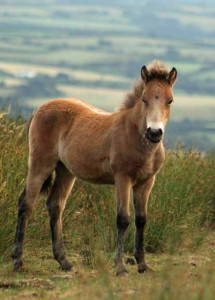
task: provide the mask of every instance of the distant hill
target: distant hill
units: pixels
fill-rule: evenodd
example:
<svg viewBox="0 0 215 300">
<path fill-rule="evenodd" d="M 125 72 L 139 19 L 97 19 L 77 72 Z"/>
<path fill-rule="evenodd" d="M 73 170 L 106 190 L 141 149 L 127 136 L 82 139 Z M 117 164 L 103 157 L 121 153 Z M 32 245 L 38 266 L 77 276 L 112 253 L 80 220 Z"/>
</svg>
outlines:
<svg viewBox="0 0 215 300">
<path fill-rule="evenodd" d="M 113 111 L 118 105 L 123 94 L 132 87 L 133 82 L 139 77 L 142 65 L 146 65 L 156 58 L 163 61 L 170 67 L 176 67 L 178 71 L 178 80 L 175 89 L 175 95 L 188 100 L 189 106 L 184 100 L 182 105 L 174 111 L 171 129 L 168 134 L 168 140 L 171 146 L 176 142 L 178 135 L 189 145 L 195 143 L 202 149 L 207 149 L 215 144 L 214 132 L 215 122 L 211 112 L 215 106 L 215 61 L 214 57 L 215 37 L 215 23 L 214 19 L 215 5 L 214 1 L 176 1 L 108 0 L 102 1 L 94 0 L 90 1 L 84 0 L 36 0 L 6 0 L 0 2 L 0 107 L 4 108 L 13 103 L 13 111 L 19 114 L 23 111 L 27 112 L 52 98 L 63 97 L 73 97 L 82 98 L 99 107 Z M 183 121 L 188 118 L 189 124 Z M 183 125 L 187 126 L 185 131 Z"/>
</svg>

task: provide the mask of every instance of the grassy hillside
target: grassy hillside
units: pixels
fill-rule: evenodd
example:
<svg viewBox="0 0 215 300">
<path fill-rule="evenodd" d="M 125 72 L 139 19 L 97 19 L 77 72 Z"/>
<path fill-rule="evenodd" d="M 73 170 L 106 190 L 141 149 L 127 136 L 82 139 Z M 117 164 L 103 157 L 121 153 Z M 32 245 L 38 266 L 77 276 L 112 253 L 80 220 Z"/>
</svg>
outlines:
<svg viewBox="0 0 215 300">
<path fill-rule="evenodd" d="M 0 299 L 18 299 L 22 297 L 44 299 L 54 298 L 71 299 L 137 299 L 142 296 L 146 299 L 212 299 L 214 294 L 215 269 L 213 264 L 215 260 L 214 243 L 214 189 L 212 176 L 215 165 L 214 154 L 203 155 L 197 152 L 177 150 L 166 153 L 166 160 L 163 168 L 157 177 L 155 186 L 150 197 L 148 223 L 146 231 L 146 240 L 147 260 L 150 266 L 157 271 L 153 274 L 140 275 L 136 273 L 136 267 L 132 265 L 128 266 L 131 275 L 125 279 L 116 278 L 114 274 L 113 255 L 115 244 L 116 229 L 115 224 L 115 204 L 113 187 L 90 185 L 78 180 L 67 204 L 63 218 L 65 242 L 69 259 L 74 262 L 76 272 L 68 272 L 72 277 L 65 278 L 52 276 L 63 275 L 57 264 L 52 258 L 48 216 L 45 205 L 45 198 L 38 199 L 36 208 L 29 222 L 24 249 L 24 270 L 17 273 L 12 272 L 12 264 L 10 256 L 14 235 L 16 221 L 18 196 L 24 185 L 27 169 L 27 159 L 28 151 L 25 127 L 21 121 L 10 121 L 3 113 L 0 117 L 0 147 L 1 151 L 0 162 L 0 253 L 1 268 L 0 273 Z M 134 233 L 134 224 L 133 219 L 128 231 L 126 242 L 126 256 L 132 258 Z"/>
</svg>

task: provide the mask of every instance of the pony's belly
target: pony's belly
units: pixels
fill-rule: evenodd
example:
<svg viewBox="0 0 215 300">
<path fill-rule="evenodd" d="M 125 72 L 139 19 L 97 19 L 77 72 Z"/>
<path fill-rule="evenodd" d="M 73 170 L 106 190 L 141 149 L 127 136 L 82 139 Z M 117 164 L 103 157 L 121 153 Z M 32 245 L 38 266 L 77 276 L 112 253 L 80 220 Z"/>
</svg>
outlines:
<svg viewBox="0 0 215 300">
<path fill-rule="evenodd" d="M 75 161 L 71 160 L 69 162 L 65 160 L 62 160 L 65 165 L 70 172 L 75 176 L 85 181 L 86 181 L 97 184 L 114 184 L 114 177 L 112 173 L 112 171 L 110 167 L 109 160 L 103 161 L 94 161 L 89 159 L 89 160 L 85 159 L 85 160 L 80 159 Z"/>
<path fill-rule="evenodd" d="M 78 177 L 85 181 L 95 184 L 114 184 L 114 178 L 111 176 L 102 176 L 104 177 L 94 178 L 84 178 Z"/>
<path fill-rule="evenodd" d="M 76 170 L 75 172 L 73 168 L 71 171 L 76 177 L 88 182 L 95 184 L 114 184 L 114 177 L 110 174 L 93 174 L 89 172 L 85 172 L 82 170 Z"/>
</svg>

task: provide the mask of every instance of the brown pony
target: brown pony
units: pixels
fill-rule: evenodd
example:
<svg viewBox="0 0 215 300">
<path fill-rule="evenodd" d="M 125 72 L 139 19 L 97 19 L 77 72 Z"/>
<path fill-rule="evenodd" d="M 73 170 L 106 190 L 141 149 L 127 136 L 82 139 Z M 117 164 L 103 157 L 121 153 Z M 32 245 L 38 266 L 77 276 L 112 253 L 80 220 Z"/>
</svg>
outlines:
<svg viewBox="0 0 215 300">
<path fill-rule="evenodd" d="M 76 99 L 65 99 L 51 101 L 41 106 L 32 119 L 29 130 L 29 170 L 26 185 L 19 198 L 18 219 L 13 251 L 14 269 L 19 269 L 22 265 L 22 246 L 27 222 L 35 203 L 36 198 L 44 187 L 49 183 L 51 174 L 55 171 L 55 179 L 50 191 L 47 201 L 47 206 L 49 213 L 54 258 L 58 261 L 63 270 L 68 271 L 72 267 L 66 258 L 62 237 L 62 215 L 67 198 L 77 177 L 92 183 L 103 184 L 114 184 L 116 192 L 117 214 L 117 248 L 115 257 L 116 275 L 126 275 L 127 271 L 124 264 L 123 253 L 123 248 L 125 233 L 129 223 L 129 201 L 131 189 L 133 192 L 136 230 L 135 235 L 135 248 L 134 253 L 138 266 L 138 272 L 142 273 L 149 269 L 144 259 L 144 237 L 143 233 L 147 214 L 147 201 L 154 183 L 156 174 L 161 167 L 164 160 L 164 148 L 162 142 L 165 126 L 170 114 L 170 105 L 173 100 L 172 87 L 176 80 L 177 72 L 174 67 L 170 72 L 160 61 L 154 61 L 148 69 L 144 66 L 141 70 L 141 77 L 137 82 L 133 91 L 128 94 L 120 109 L 116 112 L 110 113 L 105 112 Z"/>
</svg>

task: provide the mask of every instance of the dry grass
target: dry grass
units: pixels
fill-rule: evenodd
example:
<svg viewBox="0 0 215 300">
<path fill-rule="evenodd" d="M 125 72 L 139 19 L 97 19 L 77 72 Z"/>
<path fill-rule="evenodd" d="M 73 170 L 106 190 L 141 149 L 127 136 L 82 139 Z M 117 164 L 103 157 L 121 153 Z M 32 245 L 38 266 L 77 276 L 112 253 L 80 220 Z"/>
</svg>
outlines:
<svg viewBox="0 0 215 300">
<path fill-rule="evenodd" d="M 136 273 L 136 266 L 128 266 L 131 276 L 123 279 L 114 277 L 113 255 L 115 244 L 115 204 L 113 188 L 104 186 L 94 186 L 78 181 L 68 201 L 63 219 L 65 240 L 68 256 L 75 266 L 76 272 L 71 272 L 72 278 L 53 278 L 53 275 L 64 275 L 58 268 L 58 265 L 52 258 L 48 218 L 44 198 L 38 199 L 36 208 L 29 222 L 24 249 L 24 270 L 17 273 L 12 272 L 12 264 L 10 256 L 14 235 L 17 210 L 17 198 L 24 184 L 27 168 L 27 157 L 28 151 L 25 130 L 21 121 L 14 122 L 1 114 L 0 123 L 0 146 L 1 150 L 0 165 L 0 257 L 1 264 L 0 277 L 0 299 L 17 299 L 21 298 L 56 299 L 138 299 L 144 296 L 144 299 L 212 299 L 214 292 L 214 234 L 212 227 L 214 220 L 214 188 L 213 184 L 214 156 L 210 154 L 203 157 L 200 153 L 193 151 L 186 152 L 181 150 L 168 152 L 165 164 L 157 179 L 149 203 L 149 217 L 146 232 L 146 249 L 150 254 L 146 255 L 150 266 L 156 270 L 155 274 L 149 274 L 141 275 Z M 134 226 L 133 219 L 126 238 L 126 255 L 130 257 L 133 251 Z M 54 286 L 50 289 L 44 286 L 49 279 Z M 37 286 L 30 280 L 27 285 L 23 280 L 36 278 Z M 7 289 L 1 287 L 6 280 L 9 285 Z"/>
</svg>

